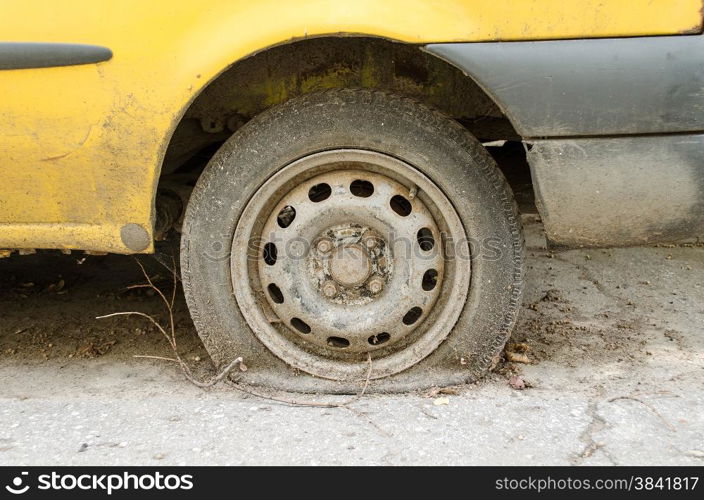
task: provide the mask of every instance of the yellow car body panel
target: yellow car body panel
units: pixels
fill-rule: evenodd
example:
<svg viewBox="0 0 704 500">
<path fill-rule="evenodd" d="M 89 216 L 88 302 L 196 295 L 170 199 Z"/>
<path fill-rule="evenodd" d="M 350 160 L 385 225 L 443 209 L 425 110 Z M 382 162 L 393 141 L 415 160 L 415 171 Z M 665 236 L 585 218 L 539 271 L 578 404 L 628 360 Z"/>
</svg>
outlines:
<svg viewBox="0 0 704 500">
<path fill-rule="evenodd" d="M 69 248 L 126 253 L 134 252 L 121 241 L 121 229 L 128 224 L 140 225 L 151 238 L 153 221 L 153 200 L 163 157 L 173 130 L 190 103 L 208 83 L 234 62 L 263 49 L 295 39 L 331 34 L 366 35 L 419 44 L 434 42 L 532 40 L 678 34 L 700 31 L 700 0 L 519 0 L 505 3 L 494 0 L 360 0 L 350 1 L 300 0 L 296 2 L 220 0 L 201 2 L 193 0 L 61 0 L 4 0 L 0 6 L 0 36 L 3 42 L 58 42 L 92 44 L 110 48 L 114 56 L 106 62 L 64 67 L 0 70 L 0 248 Z M 142 251 L 153 251 L 151 244 Z"/>
</svg>

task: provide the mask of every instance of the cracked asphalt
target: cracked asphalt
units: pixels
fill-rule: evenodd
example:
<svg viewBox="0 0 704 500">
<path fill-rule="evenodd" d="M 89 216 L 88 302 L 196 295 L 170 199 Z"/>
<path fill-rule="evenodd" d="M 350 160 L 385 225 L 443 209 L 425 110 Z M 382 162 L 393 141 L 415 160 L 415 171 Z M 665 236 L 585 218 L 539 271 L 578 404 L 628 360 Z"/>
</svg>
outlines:
<svg viewBox="0 0 704 500">
<path fill-rule="evenodd" d="M 120 310 L 139 310 L 158 315 L 159 301 L 145 292 L 124 289 L 140 279 L 130 258 L 41 255 L 0 259 L 0 465 L 79 465 L 313 464 L 552 465 L 704 465 L 704 247 L 696 246 L 572 251 L 556 254 L 546 251 L 539 222 L 527 223 L 529 255 L 524 306 L 509 349 L 525 355 L 502 363 L 482 382 L 443 393 L 396 395 L 366 395 L 346 408 L 295 407 L 243 394 L 223 385 L 205 391 L 192 385 L 169 363 L 133 357 L 138 354 L 169 355 L 158 333 L 136 317 L 97 321 L 94 316 Z M 179 298 L 177 305 L 177 325 L 184 356 L 199 374 L 207 375 L 210 366 Z M 311 402 L 345 401 L 344 397 L 274 395 Z M 508 381 L 513 376 L 521 376 L 528 386 L 525 390 L 512 389 Z"/>
</svg>

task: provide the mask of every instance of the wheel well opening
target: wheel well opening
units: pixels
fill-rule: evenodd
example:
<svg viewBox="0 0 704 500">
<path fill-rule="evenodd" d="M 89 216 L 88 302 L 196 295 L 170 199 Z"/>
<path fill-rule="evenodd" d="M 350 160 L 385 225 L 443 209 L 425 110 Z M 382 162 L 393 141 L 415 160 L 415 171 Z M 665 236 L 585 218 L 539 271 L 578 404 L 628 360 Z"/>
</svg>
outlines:
<svg viewBox="0 0 704 500">
<path fill-rule="evenodd" d="M 271 107 L 303 94 L 331 88 L 356 87 L 379 89 L 412 97 L 451 116 L 483 142 L 497 141 L 505 146 L 488 148 L 511 179 L 517 176 L 523 183 L 526 175 L 530 178 L 523 148 L 505 147 L 521 140 L 507 118 L 489 96 L 471 79 L 454 66 L 414 45 L 369 37 L 321 37 L 297 41 L 267 49 L 237 62 L 206 87 L 185 112 L 169 143 L 162 168 L 160 185 L 176 183 L 193 185 L 204 167 L 223 142 L 253 117 Z M 504 156 L 509 151 L 524 157 L 506 163 Z"/>
</svg>

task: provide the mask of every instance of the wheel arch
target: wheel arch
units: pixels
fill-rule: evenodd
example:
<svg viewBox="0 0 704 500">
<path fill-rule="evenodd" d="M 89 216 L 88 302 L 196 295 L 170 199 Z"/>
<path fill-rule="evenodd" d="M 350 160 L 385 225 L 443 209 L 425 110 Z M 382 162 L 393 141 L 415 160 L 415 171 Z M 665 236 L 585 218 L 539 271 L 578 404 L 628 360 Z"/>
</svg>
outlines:
<svg viewBox="0 0 704 500">
<path fill-rule="evenodd" d="M 163 147 L 161 160 L 153 188 L 154 204 L 159 187 L 168 184 L 172 174 L 186 173 L 191 185 L 216 149 L 243 124 L 266 109 L 303 94 L 331 88 L 368 88 L 406 95 L 437 109 L 457 120 L 482 141 L 507 140 L 521 140 L 509 118 L 492 96 L 468 74 L 450 62 L 425 50 L 424 46 L 376 36 L 334 34 L 278 43 L 247 55 L 222 68 L 184 104 L 175 118 Z"/>
</svg>

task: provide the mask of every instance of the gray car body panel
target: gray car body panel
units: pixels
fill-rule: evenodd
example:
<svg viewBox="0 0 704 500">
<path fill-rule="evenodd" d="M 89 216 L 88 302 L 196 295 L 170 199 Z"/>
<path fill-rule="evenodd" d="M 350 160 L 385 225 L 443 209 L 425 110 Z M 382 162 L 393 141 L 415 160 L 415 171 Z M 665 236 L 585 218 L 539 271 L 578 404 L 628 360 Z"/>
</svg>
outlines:
<svg viewBox="0 0 704 500">
<path fill-rule="evenodd" d="M 474 79 L 499 105 L 524 140 L 539 212 L 544 222 L 548 241 L 553 247 L 620 246 L 672 242 L 704 237 L 704 133 L 704 36 L 667 36 L 667 37 L 491 43 L 468 43 L 429 45 L 425 49 L 457 66 Z"/>
<path fill-rule="evenodd" d="M 452 63 L 469 75 L 490 94 L 507 115 L 520 135 L 535 138 L 550 137 L 683 132 L 704 130 L 704 36 L 664 36 L 663 37 L 517 42 L 435 44 L 426 46 L 426 50 Z"/>
<path fill-rule="evenodd" d="M 531 167 L 537 205 L 543 220 L 548 241 L 554 246 L 575 247 L 623 246 L 682 241 L 704 236 L 704 134 L 682 135 L 559 139 L 527 141 L 527 158 Z"/>
</svg>

